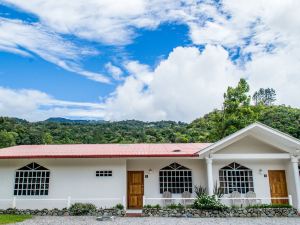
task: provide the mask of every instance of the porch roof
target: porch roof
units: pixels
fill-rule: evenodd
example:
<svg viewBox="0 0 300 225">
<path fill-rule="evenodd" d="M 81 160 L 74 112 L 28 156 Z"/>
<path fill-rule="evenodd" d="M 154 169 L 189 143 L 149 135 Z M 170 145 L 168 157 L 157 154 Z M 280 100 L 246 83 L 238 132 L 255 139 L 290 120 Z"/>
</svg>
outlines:
<svg viewBox="0 0 300 225">
<path fill-rule="evenodd" d="M 288 153 L 295 155 L 300 156 L 300 140 L 292 136 L 270 127 L 266 125 L 259 122 L 256 122 L 226 137 L 208 146 L 204 149 L 202 149 L 198 152 L 202 157 L 207 156 L 212 153 L 215 153 L 220 150 L 247 136 L 252 136 L 261 141 L 275 147 L 280 149 Z"/>
<path fill-rule="evenodd" d="M 174 144 L 75 144 L 53 145 L 21 145 L 0 149 L 0 159 L 32 158 L 116 158 L 139 157 L 197 157 L 199 151 L 211 145 L 211 143 L 184 143 L 176 144 Z"/>
</svg>

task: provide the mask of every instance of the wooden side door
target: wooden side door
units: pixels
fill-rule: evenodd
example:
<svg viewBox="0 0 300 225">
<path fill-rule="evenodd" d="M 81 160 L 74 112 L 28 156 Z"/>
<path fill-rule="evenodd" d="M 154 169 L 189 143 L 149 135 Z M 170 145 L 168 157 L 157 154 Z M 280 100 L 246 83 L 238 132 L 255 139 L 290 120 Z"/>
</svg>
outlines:
<svg viewBox="0 0 300 225">
<path fill-rule="evenodd" d="M 142 171 L 128 171 L 127 176 L 127 198 L 128 206 L 126 206 L 130 209 L 141 209 L 143 206 L 144 185 L 144 172 Z"/>
<path fill-rule="evenodd" d="M 286 181 L 285 170 L 269 170 L 268 172 L 270 189 L 271 197 L 273 198 L 288 197 L 287 186 Z M 272 204 L 288 204 L 288 200 L 282 199 L 272 199 Z"/>
</svg>

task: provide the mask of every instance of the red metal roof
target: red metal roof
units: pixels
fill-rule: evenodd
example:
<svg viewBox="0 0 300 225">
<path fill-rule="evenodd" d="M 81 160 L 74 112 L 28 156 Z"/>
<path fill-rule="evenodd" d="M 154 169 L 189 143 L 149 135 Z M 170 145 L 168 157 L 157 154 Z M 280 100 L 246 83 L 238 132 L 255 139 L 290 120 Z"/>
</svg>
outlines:
<svg viewBox="0 0 300 225">
<path fill-rule="evenodd" d="M 198 152 L 211 144 L 212 143 L 188 143 L 184 144 L 82 144 L 48 145 L 21 145 L 0 149 L 0 159 L 21 158 L 109 158 L 142 157 L 194 157 L 198 156 Z"/>
</svg>

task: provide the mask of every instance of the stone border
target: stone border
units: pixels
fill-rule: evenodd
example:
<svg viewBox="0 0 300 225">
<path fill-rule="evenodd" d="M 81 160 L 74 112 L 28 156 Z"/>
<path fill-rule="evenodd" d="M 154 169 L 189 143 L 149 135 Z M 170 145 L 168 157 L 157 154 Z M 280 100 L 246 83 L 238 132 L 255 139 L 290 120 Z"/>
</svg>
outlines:
<svg viewBox="0 0 300 225">
<path fill-rule="evenodd" d="M 163 208 L 159 209 L 155 208 L 144 208 L 143 211 L 142 216 L 147 217 L 189 217 L 193 218 L 206 217 L 294 217 L 298 215 L 297 210 L 292 208 L 230 208 L 222 210 L 201 210 L 189 208 L 185 209 L 173 209 Z"/>
<path fill-rule="evenodd" d="M 8 214 L 27 215 L 46 216 L 72 216 L 72 215 L 67 208 L 61 209 L 53 208 L 55 209 L 44 209 L 40 210 L 24 209 L 9 208 L 4 210 L 0 208 L 0 215 L 3 214 Z M 125 210 L 116 209 L 116 208 L 107 209 L 103 209 L 99 208 L 96 212 L 91 212 L 86 215 L 89 216 L 115 216 L 122 217 L 126 214 Z"/>
<path fill-rule="evenodd" d="M 144 208 L 142 212 L 142 217 L 188 217 L 192 218 L 207 217 L 294 217 L 298 215 L 297 210 L 292 208 L 230 208 L 222 210 L 201 210 L 189 208 L 185 209 L 173 209 L 163 208 L 159 209 L 155 208 Z M 34 215 L 39 216 L 72 216 L 68 209 L 44 209 L 40 210 L 22 209 L 8 208 L 10 209 L 0 210 L 0 214 Z M 97 211 L 88 213 L 87 216 L 109 216 L 124 217 L 127 211 L 114 208 L 109 209 L 97 209 Z"/>
</svg>

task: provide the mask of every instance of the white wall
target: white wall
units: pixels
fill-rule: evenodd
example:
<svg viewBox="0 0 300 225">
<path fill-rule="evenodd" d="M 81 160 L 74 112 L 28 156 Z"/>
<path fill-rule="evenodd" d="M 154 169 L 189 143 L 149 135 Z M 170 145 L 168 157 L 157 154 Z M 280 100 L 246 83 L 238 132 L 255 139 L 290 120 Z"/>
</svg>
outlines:
<svg viewBox="0 0 300 225">
<path fill-rule="evenodd" d="M 247 167 L 253 171 L 254 189 L 255 194 L 256 193 L 257 198 L 271 198 L 269 184 L 268 170 L 285 170 L 286 172 L 287 183 L 289 195 L 290 193 L 290 187 L 292 186 L 290 182 L 289 175 L 287 171 L 288 160 L 234 160 L 234 161 L 235 162 L 244 166 Z M 213 179 L 219 183 L 219 170 L 223 167 L 233 162 L 233 161 L 233 160 L 219 161 L 221 160 L 214 160 L 213 163 Z M 268 200 L 264 200 L 263 203 L 270 203 L 270 201 Z M 262 170 L 262 174 L 258 173 L 261 168 Z M 230 195 L 226 195 L 225 197 L 230 197 Z M 267 175 L 267 177 L 264 176 Z"/>
<path fill-rule="evenodd" d="M 290 159 L 274 160 L 270 160 L 256 159 L 254 160 L 249 159 L 245 160 L 213 160 L 213 172 L 214 180 L 219 181 L 219 175 L 218 173 L 219 169 L 233 162 L 234 161 L 253 170 L 254 182 L 254 190 L 258 198 L 259 197 L 270 198 L 270 190 L 269 185 L 268 170 L 285 170 L 288 192 L 293 198 L 293 206 L 296 202 L 295 189 Z M 280 149 L 266 143 L 253 136 L 249 135 L 234 143 L 216 152 L 215 154 L 263 154 L 265 157 L 267 154 L 278 153 L 287 153 Z M 263 172 L 263 176 L 258 172 L 261 168 Z M 265 203 L 270 203 L 270 201 L 265 201 Z M 266 173 L 267 177 L 263 177 Z"/>
<path fill-rule="evenodd" d="M 61 199 L 67 199 L 68 195 L 74 198 L 121 198 L 126 195 L 126 159 L 51 159 L 29 160 L 23 159 L 25 160 L 0 160 L 0 199 L 7 198 L 13 198 L 14 179 L 16 170 L 34 161 L 50 170 L 50 179 L 49 192 L 48 196 L 17 196 L 17 198 L 28 199 Z M 17 200 L 17 208 L 61 208 L 66 207 L 66 200 L 58 201 L 25 201 Z M 95 170 L 113 170 L 113 177 L 95 177 Z M 109 207 L 118 203 L 122 203 L 122 199 L 113 201 L 93 202 L 98 206 Z M 11 207 L 11 202 L 0 202 L 0 208 L 6 208 Z"/>
<path fill-rule="evenodd" d="M 149 176 L 144 179 L 144 194 L 146 198 L 159 198 L 163 196 L 159 191 L 159 170 L 171 164 L 172 163 L 176 162 L 192 170 L 192 175 L 193 185 L 200 185 L 206 186 L 206 175 L 205 164 L 204 160 L 196 159 L 172 159 L 159 158 L 155 159 L 133 159 L 127 160 L 127 171 L 144 171 L 144 174 Z M 162 204 L 162 200 L 147 200 L 145 204 Z M 173 194 L 172 198 L 173 197 L 181 197 L 181 194 Z M 152 174 L 149 173 L 149 169 L 152 169 Z"/>
<path fill-rule="evenodd" d="M 16 170 L 32 162 L 35 162 L 49 169 L 51 173 L 50 178 L 49 196 L 17 196 L 17 198 L 28 199 L 64 199 L 60 201 L 17 201 L 17 208 L 61 208 L 66 207 L 67 203 L 66 199 L 69 195 L 73 198 L 119 198 L 120 200 L 111 201 L 93 202 L 99 207 L 109 207 L 121 203 L 121 198 L 127 194 L 127 171 L 142 171 L 149 177 L 144 179 L 145 197 L 163 197 L 159 192 L 159 170 L 164 167 L 174 162 L 178 163 L 193 170 L 193 185 L 198 185 L 207 186 L 206 167 L 205 160 L 199 159 L 172 159 L 164 158 L 146 159 L 141 159 L 46 159 L 28 160 L 30 159 L 10 160 L 0 160 L 0 199 L 12 199 L 13 195 L 14 179 Z M 269 170 L 285 170 L 289 194 L 295 196 L 293 178 L 289 160 L 234 160 L 236 162 L 245 166 L 253 170 L 254 182 L 254 187 L 257 197 L 270 197 L 269 182 L 269 178 L 259 173 L 259 169 L 263 169 L 263 174 L 267 174 Z M 213 160 L 213 178 L 214 182 L 219 179 L 218 170 L 234 161 Z M 95 177 L 95 170 L 113 170 L 113 177 Z M 0 201 L 0 208 L 7 208 L 12 206 L 12 200 L 6 201 Z M 158 200 L 147 201 L 146 204 L 161 204 L 162 202 Z M 152 173 L 149 173 L 149 169 L 152 169 Z M 172 197 L 180 197 L 179 194 Z M 83 200 L 78 201 L 83 203 Z"/>
<path fill-rule="evenodd" d="M 217 152 L 217 154 L 232 154 L 236 153 L 241 154 L 253 154 L 262 153 L 260 154 L 267 153 L 287 153 L 273 146 L 263 142 L 264 141 L 259 140 L 253 136 L 250 135 L 245 137 L 222 149 Z"/>
<path fill-rule="evenodd" d="M 154 159 L 62 159 L 42 159 L 30 160 L 25 159 L 15 160 L 0 160 L 0 199 L 12 199 L 13 197 L 15 171 L 20 168 L 34 161 L 50 170 L 50 179 L 49 192 L 48 196 L 17 196 L 17 199 L 27 199 L 29 200 L 17 200 L 16 204 L 17 208 L 30 208 L 34 209 L 49 208 L 62 208 L 67 206 L 67 197 L 71 195 L 71 199 L 80 198 L 120 198 L 120 200 L 109 200 L 100 202 L 98 201 L 92 202 L 99 207 L 110 207 L 122 202 L 122 197 L 127 195 L 127 171 L 142 171 L 149 177 L 144 179 L 145 197 L 163 197 L 159 192 L 159 179 L 158 174 L 160 169 L 174 162 L 178 163 L 193 170 L 193 185 L 202 185 L 206 186 L 205 161 L 198 159 L 176 159 L 156 158 Z M 113 177 L 95 177 L 95 170 L 113 170 Z M 12 200 L 5 202 L 0 202 L 0 208 L 7 208 L 12 206 Z M 29 199 L 49 199 L 46 201 L 32 201 Z M 162 203 L 161 201 L 154 201 L 147 204 L 153 204 Z M 63 199 L 60 201 L 51 201 L 50 199 Z M 147 170 L 152 169 L 152 174 Z M 179 194 L 173 196 L 182 197 Z M 77 202 L 84 202 L 82 199 Z"/>
</svg>

